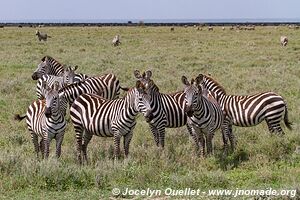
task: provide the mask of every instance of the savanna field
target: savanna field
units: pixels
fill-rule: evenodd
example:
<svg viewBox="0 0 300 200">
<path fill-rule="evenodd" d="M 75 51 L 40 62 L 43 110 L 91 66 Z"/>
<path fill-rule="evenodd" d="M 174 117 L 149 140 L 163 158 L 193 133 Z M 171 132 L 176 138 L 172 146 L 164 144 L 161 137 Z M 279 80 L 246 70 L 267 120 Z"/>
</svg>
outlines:
<svg viewBox="0 0 300 200">
<path fill-rule="evenodd" d="M 258 27 L 253 31 L 222 29 L 216 26 L 212 32 L 204 28 L 201 32 L 192 27 L 176 27 L 172 33 L 169 27 L 43 27 L 39 29 L 52 37 L 46 42 L 39 42 L 35 35 L 35 28 L 4 27 L 0 29 L 0 185 L 0 199 L 98 199 L 121 198 L 112 195 L 112 188 L 148 189 L 164 189 L 168 188 L 181 189 L 189 188 L 207 191 L 211 189 L 264 189 L 268 188 L 279 189 L 297 189 L 300 196 L 300 74 L 300 30 L 289 29 L 285 26 Z M 185 127 L 174 129 L 166 129 L 165 149 L 161 151 L 156 146 L 149 128 L 143 117 L 139 115 L 131 144 L 129 158 L 113 161 L 113 139 L 94 136 L 88 147 L 89 165 L 79 166 L 76 160 L 75 133 L 67 113 L 68 124 L 62 147 L 62 155 L 60 159 L 55 159 L 55 139 L 51 143 L 49 160 L 38 160 L 25 121 L 20 122 L 13 120 L 14 114 L 25 114 L 28 106 L 36 97 L 36 82 L 31 79 L 32 73 L 46 54 L 65 64 L 78 66 L 77 72 L 85 73 L 89 75 L 100 75 L 113 72 L 119 79 L 122 87 L 134 87 L 136 80 L 133 74 L 134 69 L 142 71 L 151 69 L 153 73 L 152 78 L 163 93 L 170 93 L 184 89 L 180 76 L 195 77 L 200 73 L 209 74 L 223 86 L 228 94 L 246 95 L 266 91 L 273 91 L 282 96 L 288 104 L 289 119 L 293 124 L 293 131 L 288 130 L 282 122 L 285 136 L 271 135 L 265 122 L 253 127 L 244 128 L 232 126 L 237 140 L 237 149 L 227 157 L 223 155 L 221 133 L 217 131 L 214 138 L 214 154 L 203 160 L 196 155 L 193 141 Z M 116 33 L 120 35 L 121 45 L 115 48 L 111 42 Z M 286 35 L 290 41 L 286 47 L 282 47 L 279 40 L 281 35 Z M 123 198 L 142 198 L 146 197 L 123 196 Z M 160 196 L 160 200 L 172 197 Z M 226 197 L 213 197 L 221 199 Z"/>
</svg>

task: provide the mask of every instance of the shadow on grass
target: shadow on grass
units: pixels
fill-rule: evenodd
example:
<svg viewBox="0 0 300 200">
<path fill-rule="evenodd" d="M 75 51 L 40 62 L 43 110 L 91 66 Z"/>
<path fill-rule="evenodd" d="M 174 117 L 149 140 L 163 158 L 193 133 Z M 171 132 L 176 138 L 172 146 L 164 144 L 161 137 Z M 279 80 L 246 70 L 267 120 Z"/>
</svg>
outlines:
<svg viewBox="0 0 300 200">
<path fill-rule="evenodd" d="M 229 152 L 228 155 L 222 152 L 218 154 L 215 155 L 216 159 L 216 162 L 222 170 L 228 170 L 236 168 L 242 163 L 249 160 L 249 152 L 245 151 L 247 150 L 238 149 L 233 152 Z"/>
</svg>

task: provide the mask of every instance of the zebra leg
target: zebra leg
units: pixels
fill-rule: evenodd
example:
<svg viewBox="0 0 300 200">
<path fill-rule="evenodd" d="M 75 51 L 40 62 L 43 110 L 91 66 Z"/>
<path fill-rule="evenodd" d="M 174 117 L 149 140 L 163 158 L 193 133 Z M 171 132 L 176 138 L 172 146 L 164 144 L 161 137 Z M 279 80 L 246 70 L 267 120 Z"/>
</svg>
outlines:
<svg viewBox="0 0 300 200">
<path fill-rule="evenodd" d="M 159 144 L 162 149 L 164 149 L 164 145 L 165 135 L 165 128 L 164 127 L 159 130 L 158 131 L 159 140 Z"/>
<path fill-rule="evenodd" d="M 198 135 L 195 130 L 194 128 L 189 125 L 187 125 L 187 128 L 190 135 L 193 139 L 195 143 L 196 152 L 198 155 L 199 151 L 199 139 Z"/>
<path fill-rule="evenodd" d="M 202 131 L 197 126 L 193 126 L 195 136 L 196 134 L 197 136 L 195 137 L 198 137 L 198 143 L 199 151 L 199 155 L 200 157 L 204 157 L 205 155 L 205 139 Z"/>
<path fill-rule="evenodd" d="M 228 152 L 228 132 L 227 134 L 228 130 L 228 126 L 223 124 L 221 126 L 221 130 L 223 142 L 224 148 L 224 152 L 227 156 Z"/>
<path fill-rule="evenodd" d="M 34 145 L 34 147 L 36 154 L 37 158 L 39 158 L 39 151 L 38 136 L 34 133 L 32 131 L 31 136 L 31 138 Z"/>
<path fill-rule="evenodd" d="M 232 125 L 230 122 L 228 125 L 227 137 L 229 137 L 231 148 L 232 151 L 236 150 L 235 149 L 236 144 L 236 140 L 232 130 Z"/>
<path fill-rule="evenodd" d="M 271 120 L 273 119 L 266 119 L 266 120 L 268 127 L 269 131 L 272 133 L 276 132 L 277 133 L 283 135 L 285 134 L 280 125 L 280 120 L 279 122 L 274 120 L 272 122 Z"/>
<path fill-rule="evenodd" d="M 85 131 L 84 135 L 83 136 L 82 150 L 83 154 L 83 161 L 87 162 L 85 163 L 88 164 L 87 152 L 87 148 L 88 144 L 92 138 L 93 134 L 89 133 Z"/>
<path fill-rule="evenodd" d="M 213 147 L 212 143 L 213 135 L 214 133 L 210 130 L 208 134 L 206 136 L 207 155 L 213 154 L 212 153 Z"/>
<path fill-rule="evenodd" d="M 129 154 L 129 148 L 130 142 L 132 138 L 133 134 L 132 131 L 128 133 L 124 136 L 124 147 L 125 157 L 127 158 Z"/>
<path fill-rule="evenodd" d="M 39 147 L 40 149 L 40 151 L 42 155 L 42 159 L 44 159 L 44 144 L 43 137 L 40 141 Z"/>
<path fill-rule="evenodd" d="M 48 134 L 43 134 L 45 135 L 43 139 L 44 141 L 44 158 L 47 159 L 48 159 L 49 155 L 49 151 L 50 141 L 50 137 L 49 139 Z"/>
<path fill-rule="evenodd" d="M 156 127 L 152 125 L 150 125 L 150 129 L 154 137 L 154 140 L 157 146 L 158 148 L 159 146 L 159 144 L 158 131 Z"/>
<path fill-rule="evenodd" d="M 62 133 L 57 134 L 55 140 L 56 138 L 56 156 L 58 159 L 61 155 L 61 147 L 64 136 L 64 132 L 60 132 Z"/>
<path fill-rule="evenodd" d="M 83 130 L 84 129 L 80 128 L 74 126 L 76 134 L 76 143 L 77 155 L 77 159 L 80 165 L 82 164 L 82 147 L 83 149 L 82 144 Z"/>
<path fill-rule="evenodd" d="M 114 154 L 115 160 L 119 159 L 120 157 L 120 144 L 121 134 L 119 132 L 115 132 L 117 133 L 114 133 Z"/>
</svg>

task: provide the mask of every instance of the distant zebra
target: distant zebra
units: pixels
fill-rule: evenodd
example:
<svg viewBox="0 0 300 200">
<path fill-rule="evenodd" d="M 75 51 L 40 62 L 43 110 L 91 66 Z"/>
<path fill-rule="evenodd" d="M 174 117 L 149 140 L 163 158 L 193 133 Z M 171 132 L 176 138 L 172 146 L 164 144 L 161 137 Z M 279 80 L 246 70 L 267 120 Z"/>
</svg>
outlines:
<svg viewBox="0 0 300 200">
<path fill-rule="evenodd" d="M 208 154 L 212 153 L 212 141 L 215 131 L 220 128 L 223 122 L 223 113 L 221 108 L 219 104 L 214 99 L 210 99 L 204 95 L 200 84 L 202 82 L 201 77 L 197 77 L 196 80 L 192 79 L 190 84 L 186 77 L 182 75 L 182 83 L 184 84 L 185 102 L 185 110 L 187 114 L 188 118 L 187 123 L 191 125 L 193 133 L 193 137 L 198 151 L 200 149 L 200 156 L 205 156 L 205 139 L 207 146 L 207 152 Z M 204 139 L 203 135 L 206 137 Z M 225 140 L 224 135 L 223 138 Z"/>
<path fill-rule="evenodd" d="M 286 46 L 288 43 L 288 38 L 286 36 L 282 36 L 281 35 L 280 40 L 282 46 Z"/>
<path fill-rule="evenodd" d="M 39 80 L 37 79 L 42 78 L 43 75 L 49 75 L 62 76 L 63 72 L 64 74 L 65 66 L 63 65 L 53 58 L 49 56 L 44 56 L 41 60 L 41 62 L 39 63 L 37 68 L 32 75 L 32 79 L 35 80 Z M 78 73 L 80 74 L 75 74 L 74 81 L 75 82 L 84 81 L 88 76 L 84 74 Z"/>
<path fill-rule="evenodd" d="M 146 92 L 151 96 L 151 106 L 153 114 L 152 120 L 146 119 L 150 126 L 150 128 L 157 146 L 164 148 L 165 132 L 165 128 L 174 128 L 181 127 L 187 124 L 187 128 L 190 135 L 193 136 L 191 127 L 187 123 L 187 116 L 184 110 L 185 103 L 184 102 L 185 96 L 184 92 L 178 92 L 171 94 L 166 94 L 160 93 L 157 85 L 150 79 L 152 75 L 152 71 L 147 71 L 142 74 L 137 70 L 135 70 L 134 74 L 137 79 L 141 81 L 141 82 L 145 88 Z"/>
<path fill-rule="evenodd" d="M 48 158 L 50 142 L 54 137 L 56 141 L 56 156 L 60 158 L 61 152 L 61 147 L 63 140 L 66 126 L 65 115 L 66 111 L 62 105 L 61 107 L 62 98 L 58 94 L 58 83 L 55 84 L 53 88 L 49 87 L 46 82 L 43 82 L 43 86 L 46 90 L 45 100 L 38 100 L 33 102 L 28 108 L 27 112 L 25 116 L 16 115 L 15 119 L 20 121 L 26 117 L 26 121 L 29 131 L 31 132 L 31 136 L 34 146 L 37 157 L 39 157 L 39 151 L 43 152 L 42 153 L 42 157 Z M 38 137 L 42 138 L 39 146 Z"/>
<path fill-rule="evenodd" d="M 284 122 L 288 129 L 292 130 L 291 124 L 288 119 L 288 113 L 287 106 L 283 98 L 273 92 L 265 92 L 252 95 L 242 96 L 231 95 L 227 95 L 226 92 L 222 86 L 210 77 L 205 75 L 199 74 L 199 77 L 202 77 L 203 81 L 201 85 L 208 90 L 211 91 L 215 98 L 220 104 L 222 109 L 225 113 L 225 117 L 224 122 L 228 128 L 229 133 L 229 138 L 232 146 L 234 143 L 234 139 L 232 133 L 232 125 L 238 126 L 245 127 L 253 126 L 258 124 L 265 120 L 268 126 L 270 132 L 276 132 L 284 134 L 284 133 L 280 125 L 280 123 L 283 117 Z"/>
<path fill-rule="evenodd" d="M 39 32 L 39 30 L 36 30 L 36 34 L 34 35 L 38 35 L 37 36 L 40 42 L 41 41 L 44 40 L 42 41 L 47 41 L 47 38 L 51 38 L 51 36 L 50 36 L 45 33 Z"/>
<path fill-rule="evenodd" d="M 123 98 L 112 100 L 108 100 L 93 94 L 84 94 L 75 100 L 70 109 L 70 114 L 76 132 L 77 148 L 77 155 L 79 163 L 82 164 L 82 152 L 83 154 L 83 158 L 88 164 L 87 153 L 87 146 L 93 135 L 104 137 L 114 137 L 114 151 L 115 159 L 119 157 L 120 153 L 120 140 L 123 135 L 124 139 L 124 145 L 125 155 L 127 158 L 129 151 L 129 145 L 133 134 L 133 130 L 136 124 L 135 118 L 139 112 L 142 112 L 145 117 L 151 118 L 151 110 L 148 98 L 144 92 L 139 86 L 140 85 L 137 81 L 137 88 L 130 89 Z"/>
<path fill-rule="evenodd" d="M 113 38 L 112 42 L 113 46 L 117 46 L 121 44 L 120 40 L 119 35 L 117 35 Z"/>
<path fill-rule="evenodd" d="M 58 82 L 59 84 L 59 89 L 65 86 L 74 82 L 75 72 L 75 71 L 77 68 L 77 66 L 76 65 L 73 69 L 70 65 L 70 67 L 65 68 L 63 73 L 61 76 L 47 75 L 43 75 L 42 78 L 38 79 L 36 91 L 37 93 L 37 98 L 39 99 L 43 99 L 45 95 L 45 90 L 43 86 L 42 88 L 42 84 L 43 82 L 47 82 L 47 83 L 50 88 L 55 82 Z"/>
</svg>

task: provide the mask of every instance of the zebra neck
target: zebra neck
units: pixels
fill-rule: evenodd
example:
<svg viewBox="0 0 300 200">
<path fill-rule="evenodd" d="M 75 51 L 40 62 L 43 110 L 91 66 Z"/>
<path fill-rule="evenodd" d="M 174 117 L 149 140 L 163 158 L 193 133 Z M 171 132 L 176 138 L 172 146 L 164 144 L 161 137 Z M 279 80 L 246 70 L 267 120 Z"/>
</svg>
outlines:
<svg viewBox="0 0 300 200">
<path fill-rule="evenodd" d="M 205 101 L 203 97 L 199 97 L 201 98 L 198 98 L 196 106 L 194 110 L 194 115 L 195 117 L 202 116 L 204 112 L 204 106 L 206 102 Z"/>
<path fill-rule="evenodd" d="M 124 109 L 124 112 L 129 113 L 130 113 L 130 115 L 134 117 L 140 112 L 135 108 L 134 103 L 133 93 L 129 92 L 131 93 L 127 93 L 127 94 L 123 100 L 122 104 L 123 103 L 122 107 L 123 105 Z"/>
</svg>

